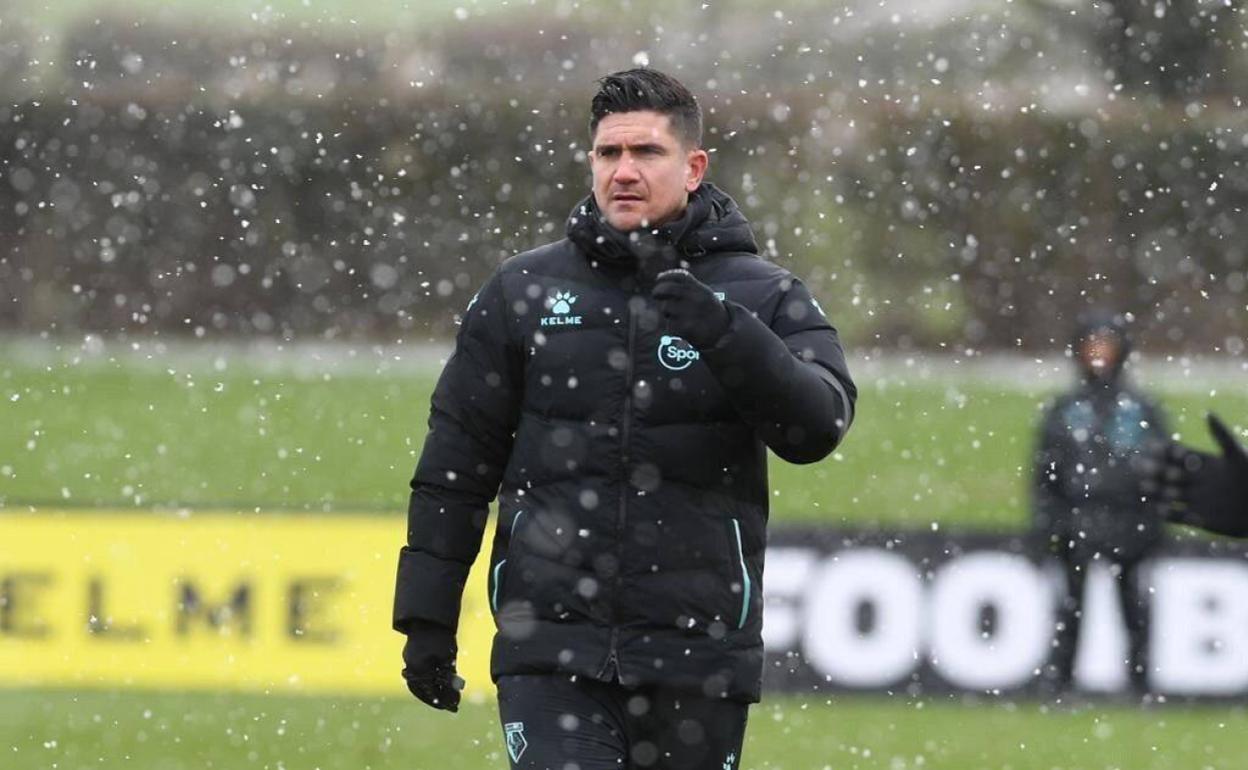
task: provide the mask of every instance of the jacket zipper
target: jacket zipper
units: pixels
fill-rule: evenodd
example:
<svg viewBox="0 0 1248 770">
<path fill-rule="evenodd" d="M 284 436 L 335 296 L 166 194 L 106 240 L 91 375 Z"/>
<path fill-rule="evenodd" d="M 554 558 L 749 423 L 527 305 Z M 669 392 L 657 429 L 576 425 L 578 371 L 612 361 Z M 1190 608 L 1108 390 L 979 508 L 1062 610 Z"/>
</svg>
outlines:
<svg viewBox="0 0 1248 770">
<path fill-rule="evenodd" d="M 748 616 L 752 587 L 744 555 L 739 520 L 734 517 L 731 521 L 735 538 L 735 544 L 742 577 L 742 599 L 737 628 L 740 629 L 744 627 Z"/>
<path fill-rule="evenodd" d="M 621 425 L 621 463 L 620 492 L 616 526 L 616 544 L 617 558 L 615 582 L 615 589 L 612 606 L 612 623 L 608 655 L 596 678 L 601 680 L 613 670 L 613 678 L 619 680 L 619 665 L 617 648 L 619 635 L 618 616 L 619 595 L 622 587 L 624 530 L 627 516 L 628 474 L 629 455 L 628 450 L 629 428 L 631 416 L 633 385 L 633 371 L 635 340 L 635 314 L 630 302 L 628 313 L 628 322 L 626 376 L 626 388 Z"/>
<path fill-rule="evenodd" d="M 493 571 L 494 582 L 491 597 L 491 607 L 496 614 L 498 610 L 498 597 L 503 568 L 507 561 L 506 557 L 496 564 Z M 510 550 L 511 540 L 514 539 L 519 521 L 524 512 L 522 509 L 513 517 L 508 537 L 509 537 L 508 549 Z"/>
<path fill-rule="evenodd" d="M 494 581 L 493 590 L 491 598 L 491 606 L 496 615 L 498 610 L 498 596 L 500 580 L 500 573 L 507 560 L 502 558 L 494 568 Z"/>
</svg>

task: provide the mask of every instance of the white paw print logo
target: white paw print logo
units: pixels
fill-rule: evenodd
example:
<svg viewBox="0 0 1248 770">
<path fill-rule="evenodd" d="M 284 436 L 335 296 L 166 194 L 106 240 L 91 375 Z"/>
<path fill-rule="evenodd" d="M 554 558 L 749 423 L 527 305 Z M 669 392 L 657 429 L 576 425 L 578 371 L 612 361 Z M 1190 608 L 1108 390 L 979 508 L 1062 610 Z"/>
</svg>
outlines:
<svg viewBox="0 0 1248 770">
<path fill-rule="evenodd" d="M 577 297 L 566 291 L 556 291 L 554 298 L 554 303 L 552 307 L 552 311 L 557 314 L 568 314 L 571 310 L 571 305 L 577 301 Z"/>
</svg>

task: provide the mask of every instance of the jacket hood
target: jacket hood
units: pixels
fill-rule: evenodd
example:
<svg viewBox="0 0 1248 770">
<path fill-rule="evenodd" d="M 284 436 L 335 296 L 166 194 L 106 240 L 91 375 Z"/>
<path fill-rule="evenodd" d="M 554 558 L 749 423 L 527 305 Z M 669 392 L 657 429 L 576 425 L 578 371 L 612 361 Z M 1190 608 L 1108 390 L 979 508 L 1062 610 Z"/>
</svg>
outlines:
<svg viewBox="0 0 1248 770">
<path fill-rule="evenodd" d="M 1103 310 L 1094 310 L 1080 315 L 1070 341 L 1070 350 L 1083 382 L 1090 384 L 1112 385 L 1121 378 L 1125 363 L 1131 351 L 1131 341 L 1123 315 Z M 1117 339 L 1118 355 L 1112 368 L 1100 374 L 1094 372 L 1080 354 L 1082 347 L 1089 338 L 1098 334 L 1109 335 Z"/>
<path fill-rule="evenodd" d="M 569 216 L 566 227 L 566 236 L 591 259 L 617 263 L 637 263 L 640 271 L 652 275 L 667 267 L 676 267 L 710 253 L 727 252 L 758 254 L 758 247 L 748 221 L 730 196 L 710 183 L 704 181 L 690 196 L 688 206 L 679 218 L 653 229 L 642 229 L 626 232 L 616 229 L 607 222 L 591 194 L 576 205 Z"/>
</svg>

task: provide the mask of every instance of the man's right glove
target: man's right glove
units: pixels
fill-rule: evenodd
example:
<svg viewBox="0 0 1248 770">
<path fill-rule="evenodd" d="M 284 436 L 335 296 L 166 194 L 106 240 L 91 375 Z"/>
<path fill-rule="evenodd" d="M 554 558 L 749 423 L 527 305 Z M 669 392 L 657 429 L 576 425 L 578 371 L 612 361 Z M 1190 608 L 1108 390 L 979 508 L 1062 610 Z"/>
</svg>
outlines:
<svg viewBox="0 0 1248 770">
<path fill-rule="evenodd" d="M 731 321 L 730 312 L 724 302 L 716 297 L 714 291 L 682 267 L 663 271 L 656 276 L 656 282 L 651 292 L 658 305 L 665 329 L 679 336 L 700 350 L 713 347 L 729 329 Z"/>
<path fill-rule="evenodd" d="M 403 651 L 404 668 L 402 674 L 410 691 L 415 697 L 434 708 L 457 712 L 460 700 L 460 691 L 464 686 L 464 680 L 456 674 L 455 663 L 457 648 L 454 633 L 440 625 L 412 620 L 407 627 L 406 633 L 407 639 Z"/>
<path fill-rule="evenodd" d="M 1169 501 L 1168 520 L 1203 528 L 1215 533 L 1239 537 L 1248 537 L 1248 455 L 1225 424 L 1212 413 L 1207 418 L 1211 434 L 1222 450 L 1222 455 L 1218 456 L 1176 444 L 1170 446 L 1160 471 L 1161 499 Z"/>
</svg>

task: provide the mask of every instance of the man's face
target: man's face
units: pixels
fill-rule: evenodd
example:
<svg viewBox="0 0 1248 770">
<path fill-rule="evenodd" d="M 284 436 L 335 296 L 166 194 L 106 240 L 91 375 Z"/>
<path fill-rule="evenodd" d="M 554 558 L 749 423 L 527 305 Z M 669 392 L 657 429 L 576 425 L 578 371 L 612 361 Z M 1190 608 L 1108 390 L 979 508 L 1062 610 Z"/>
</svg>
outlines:
<svg viewBox="0 0 1248 770">
<path fill-rule="evenodd" d="M 595 201 L 610 225 L 621 231 L 657 226 L 678 217 L 687 205 L 688 196 L 702 181 L 708 162 L 708 154 L 700 149 L 688 149 L 672 134 L 669 117 L 650 110 L 606 115 L 598 124 L 590 157 Z"/>
<path fill-rule="evenodd" d="M 1079 355 L 1084 369 L 1099 378 L 1103 378 L 1116 371 L 1122 352 L 1121 342 L 1116 334 L 1109 332 L 1096 332 L 1086 338 L 1080 348 Z"/>
</svg>

